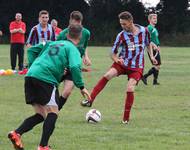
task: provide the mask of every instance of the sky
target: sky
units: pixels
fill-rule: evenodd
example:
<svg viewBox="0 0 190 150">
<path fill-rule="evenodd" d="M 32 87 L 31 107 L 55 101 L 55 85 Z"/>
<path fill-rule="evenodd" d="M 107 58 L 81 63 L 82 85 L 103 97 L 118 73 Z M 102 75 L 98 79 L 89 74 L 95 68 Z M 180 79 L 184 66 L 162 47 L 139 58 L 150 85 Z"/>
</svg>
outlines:
<svg viewBox="0 0 190 150">
<path fill-rule="evenodd" d="M 139 0 L 147 6 L 144 7 L 151 6 L 149 7 L 154 7 L 161 1 L 159 0 Z"/>
</svg>

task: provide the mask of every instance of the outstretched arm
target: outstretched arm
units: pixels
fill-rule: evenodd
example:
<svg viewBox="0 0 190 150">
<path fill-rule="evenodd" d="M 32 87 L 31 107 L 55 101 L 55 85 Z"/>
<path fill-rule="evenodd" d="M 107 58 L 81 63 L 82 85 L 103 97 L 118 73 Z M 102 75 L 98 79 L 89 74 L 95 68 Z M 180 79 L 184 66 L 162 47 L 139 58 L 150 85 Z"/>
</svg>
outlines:
<svg viewBox="0 0 190 150">
<path fill-rule="evenodd" d="M 88 55 L 88 49 L 86 49 L 85 52 L 83 59 L 83 63 L 87 66 L 91 66 L 91 61 Z"/>
</svg>

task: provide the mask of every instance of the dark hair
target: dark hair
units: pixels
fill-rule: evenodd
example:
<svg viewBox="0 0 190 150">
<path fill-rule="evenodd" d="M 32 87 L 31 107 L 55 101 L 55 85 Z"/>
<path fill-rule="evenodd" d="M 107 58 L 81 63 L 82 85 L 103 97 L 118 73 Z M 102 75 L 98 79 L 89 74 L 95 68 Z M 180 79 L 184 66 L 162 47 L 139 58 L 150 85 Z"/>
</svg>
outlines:
<svg viewBox="0 0 190 150">
<path fill-rule="evenodd" d="M 79 11 L 73 11 L 72 13 L 71 11 L 70 18 L 71 19 L 73 19 L 77 21 L 81 21 L 82 23 L 83 17 L 83 16 L 81 12 Z"/>
<path fill-rule="evenodd" d="M 122 12 L 118 15 L 119 19 L 129 20 L 133 20 L 133 17 L 130 12 L 126 11 L 125 11 L 123 12 Z"/>
<path fill-rule="evenodd" d="M 76 39 L 80 37 L 81 35 L 82 29 L 82 25 L 74 24 L 70 24 L 68 28 L 69 32 L 70 33 L 68 33 L 71 38 Z"/>
<path fill-rule="evenodd" d="M 46 10 L 41 10 L 39 13 L 39 17 L 44 14 L 46 15 L 47 13 L 49 16 L 49 12 Z"/>
</svg>

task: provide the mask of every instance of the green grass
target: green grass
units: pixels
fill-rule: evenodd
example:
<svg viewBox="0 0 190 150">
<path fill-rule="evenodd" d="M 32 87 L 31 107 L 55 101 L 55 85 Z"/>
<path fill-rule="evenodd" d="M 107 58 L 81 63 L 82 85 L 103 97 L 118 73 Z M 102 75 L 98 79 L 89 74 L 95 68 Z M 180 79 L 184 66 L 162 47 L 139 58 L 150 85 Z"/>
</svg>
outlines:
<svg viewBox="0 0 190 150">
<path fill-rule="evenodd" d="M 125 91 L 127 82 L 127 77 L 123 76 L 113 79 L 104 90 L 97 98 L 92 108 L 98 108 L 102 114 L 102 121 L 95 125 L 89 124 L 85 122 L 85 115 L 89 108 L 82 108 L 79 104 L 82 99 L 79 91 L 76 87 L 64 108 L 60 113 L 58 121 L 56 125 L 55 131 L 49 142 L 53 150 L 190 150 L 190 99 L 190 59 L 189 48 L 176 48 L 162 47 L 162 66 L 159 78 L 160 85 L 156 87 L 152 86 L 152 77 L 148 81 L 149 85 L 145 86 L 140 82 L 136 89 L 134 106 L 132 110 L 130 125 L 126 126 L 122 125 L 121 122 L 124 104 Z M 11 130 L 15 129 L 25 118 L 33 114 L 32 108 L 24 103 L 23 76 L 15 75 L 10 76 L 0 76 L 0 150 L 10 150 L 13 148 L 7 138 L 7 133 Z M 111 65 L 111 61 L 109 57 L 109 53 L 110 47 L 89 47 L 89 52 L 93 63 L 92 67 L 95 71 L 88 73 L 84 73 L 86 86 L 90 91 L 98 80 Z M 32 150 L 37 149 L 41 134 L 42 125 L 39 125 L 30 132 L 23 135 L 23 139 L 26 150 Z M 9 45 L 0 45 L 0 69 L 9 69 Z M 146 72 L 151 66 L 146 54 Z M 60 89 L 63 89 L 61 84 Z"/>
</svg>

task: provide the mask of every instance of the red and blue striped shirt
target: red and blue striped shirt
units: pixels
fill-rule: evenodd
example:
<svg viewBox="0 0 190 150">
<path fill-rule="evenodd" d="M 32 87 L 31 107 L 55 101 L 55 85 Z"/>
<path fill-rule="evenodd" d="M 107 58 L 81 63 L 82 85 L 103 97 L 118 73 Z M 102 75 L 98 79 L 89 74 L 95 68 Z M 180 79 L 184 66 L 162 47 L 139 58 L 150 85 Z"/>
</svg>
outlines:
<svg viewBox="0 0 190 150">
<path fill-rule="evenodd" d="M 144 67 L 144 53 L 145 47 L 149 45 L 150 43 L 150 36 L 148 31 L 145 27 L 135 24 L 139 29 L 139 30 L 138 34 L 134 35 L 130 32 L 128 32 L 124 30 L 120 32 L 117 36 L 113 46 L 112 49 L 112 53 L 116 53 L 115 54 L 119 53 L 119 55 L 118 56 L 124 59 L 124 66 L 129 69 L 135 69 L 139 68 L 143 69 Z"/>
<path fill-rule="evenodd" d="M 50 41 L 55 41 L 55 33 L 51 25 L 49 24 L 48 23 L 46 32 L 43 31 L 41 26 L 40 23 L 38 24 L 31 29 L 28 39 L 26 43 L 28 44 L 35 45 L 43 42 Z"/>
</svg>

